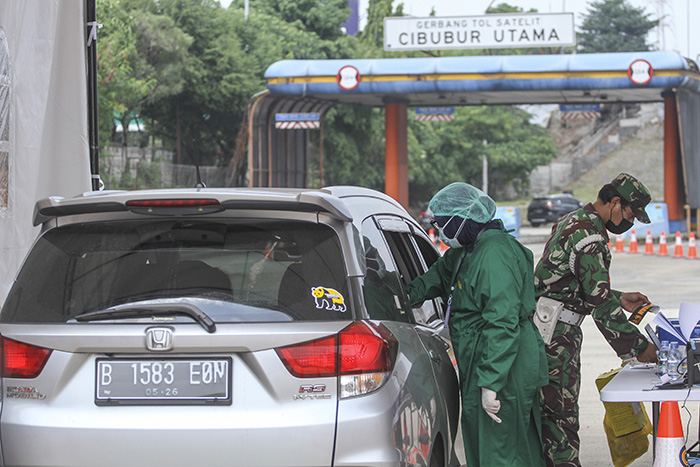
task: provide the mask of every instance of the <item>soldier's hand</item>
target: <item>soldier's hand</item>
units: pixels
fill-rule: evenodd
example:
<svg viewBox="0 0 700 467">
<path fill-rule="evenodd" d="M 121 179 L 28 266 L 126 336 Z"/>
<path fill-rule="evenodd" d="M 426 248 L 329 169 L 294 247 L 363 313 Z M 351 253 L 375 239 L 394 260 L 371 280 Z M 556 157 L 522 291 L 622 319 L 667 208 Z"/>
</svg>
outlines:
<svg viewBox="0 0 700 467">
<path fill-rule="evenodd" d="M 621 298 L 621 304 L 623 308 L 627 311 L 632 312 L 637 308 L 645 303 L 649 303 L 650 301 L 647 296 L 641 293 L 637 292 L 633 292 L 629 293 L 622 293 Z"/>
<path fill-rule="evenodd" d="M 656 363 L 658 359 L 657 354 L 657 348 L 654 344 L 650 342 L 648 346 L 642 353 L 637 356 L 637 361 L 645 363 Z"/>
<path fill-rule="evenodd" d="M 498 417 L 495 414 L 500 410 L 501 404 L 499 400 L 497 400 L 497 393 L 490 389 L 483 387 L 481 388 L 482 394 L 482 407 L 491 418 L 498 423 L 501 423 L 502 420 Z"/>
</svg>

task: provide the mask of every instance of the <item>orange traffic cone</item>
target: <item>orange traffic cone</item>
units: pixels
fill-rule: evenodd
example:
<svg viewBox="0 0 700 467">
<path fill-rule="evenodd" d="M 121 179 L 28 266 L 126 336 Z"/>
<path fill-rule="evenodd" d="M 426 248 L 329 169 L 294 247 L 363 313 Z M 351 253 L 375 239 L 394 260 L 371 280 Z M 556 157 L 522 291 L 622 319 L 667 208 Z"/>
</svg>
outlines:
<svg viewBox="0 0 700 467">
<path fill-rule="evenodd" d="M 639 252 L 638 247 L 638 243 L 635 230 L 633 229 L 631 232 L 631 238 L 629 244 L 629 253 L 637 253 Z"/>
<path fill-rule="evenodd" d="M 689 239 L 688 254 L 687 258 L 690 259 L 696 259 L 698 258 L 695 240 L 695 234 L 691 231 Z"/>
<path fill-rule="evenodd" d="M 429 237 L 433 244 L 437 246 L 437 240 L 433 229 L 429 229 L 428 234 Z"/>
<path fill-rule="evenodd" d="M 624 241 L 623 236 L 619 235 L 617 236 L 616 237 L 615 248 L 615 252 L 624 252 Z"/>
<path fill-rule="evenodd" d="M 647 232 L 645 243 L 645 255 L 653 255 L 654 253 L 654 246 L 652 237 L 651 232 L 649 229 Z"/>
<path fill-rule="evenodd" d="M 440 251 L 444 253 L 444 252 L 448 250 L 449 248 L 445 243 L 440 240 Z"/>
<path fill-rule="evenodd" d="M 674 401 L 664 401 L 661 406 L 658 427 L 653 467 L 681 466 L 685 466 L 689 465 L 679 410 L 678 402 Z"/>
<path fill-rule="evenodd" d="M 681 234 L 678 230 L 676 234 L 674 257 L 680 257 L 682 258 L 684 256 L 683 251 L 682 241 Z"/>
<path fill-rule="evenodd" d="M 667 242 L 666 239 L 665 233 L 663 230 L 660 235 L 659 248 L 659 253 L 657 253 L 661 256 L 668 256 Z"/>
</svg>

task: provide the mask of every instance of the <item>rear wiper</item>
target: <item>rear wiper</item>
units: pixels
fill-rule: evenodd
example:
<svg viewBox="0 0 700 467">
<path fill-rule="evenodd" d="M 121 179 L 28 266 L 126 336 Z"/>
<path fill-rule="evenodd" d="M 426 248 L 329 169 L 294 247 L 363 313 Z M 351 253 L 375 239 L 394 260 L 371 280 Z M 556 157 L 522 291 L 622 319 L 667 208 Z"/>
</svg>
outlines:
<svg viewBox="0 0 700 467">
<path fill-rule="evenodd" d="M 121 318 L 140 317 L 146 315 L 162 315 L 183 314 L 191 317 L 201 324 L 207 332 L 212 333 L 216 331 L 216 326 L 213 320 L 204 312 L 196 306 L 188 303 L 155 303 L 153 304 L 125 304 L 112 307 L 100 311 L 84 313 L 76 316 L 76 321 L 90 321 L 107 320 L 117 318 Z"/>
</svg>

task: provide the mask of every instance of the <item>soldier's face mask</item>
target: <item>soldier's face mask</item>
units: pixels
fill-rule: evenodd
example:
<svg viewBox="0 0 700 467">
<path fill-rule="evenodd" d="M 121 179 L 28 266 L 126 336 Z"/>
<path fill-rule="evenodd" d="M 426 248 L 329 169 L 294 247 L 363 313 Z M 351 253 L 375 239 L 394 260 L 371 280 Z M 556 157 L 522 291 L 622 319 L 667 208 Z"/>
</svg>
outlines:
<svg viewBox="0 0 700 467">
<path fill-rule="evenodd" d="M 612 220 L 614 205 L 611 209 L 610 219 L 605 225 L 607 230 L 615 234 L 622 234 L 632 228 L 633 222 L 627 219 L 625 215 L 625 211 L 627 210 L 627 207 L 623 208 L 620 202 L 619 206 L 620 212 L 622 219 L 618 224 L 614 224 Z"/>
</svg>

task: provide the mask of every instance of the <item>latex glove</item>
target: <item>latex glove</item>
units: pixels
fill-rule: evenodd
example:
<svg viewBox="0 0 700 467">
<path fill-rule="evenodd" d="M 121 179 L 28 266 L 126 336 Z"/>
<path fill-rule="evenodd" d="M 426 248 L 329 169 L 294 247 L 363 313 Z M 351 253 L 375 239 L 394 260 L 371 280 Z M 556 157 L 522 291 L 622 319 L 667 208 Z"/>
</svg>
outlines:
<svg viewBox="0 0 700 467">
<path fill-rule="evenodd" d="M 485 411 L 492 419 L 498 423 L 501 423 L 502 420 L 498 417 L 495 414 L 500 410 L 501 404 L 499 400 L 497 400 L 497 393 L 494 391 L 484 387 L 481 388 L 482 394 L 482 407 Z"/>
<path fill-rule="evenodd" d="M 658 360 L 657 350 L 658 350 L 654 344 L 650 342 L 647 348 L 640 354 L 636 357 L 639 362 L 648 363 L 646 362 L 656 363 Z"/>
<path fill-rule="evenodd" d="M 621 293 L 621 302 L 622 308 L 629 312 L 633 312 L 637 308 L 645 303 L 649 303 L 650 301 L 647 296 L 641 293 L 637 292 L 633 292 L 629 293 Z"/>
</svg>

